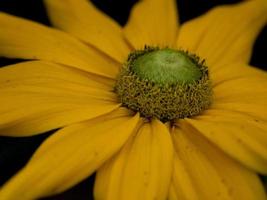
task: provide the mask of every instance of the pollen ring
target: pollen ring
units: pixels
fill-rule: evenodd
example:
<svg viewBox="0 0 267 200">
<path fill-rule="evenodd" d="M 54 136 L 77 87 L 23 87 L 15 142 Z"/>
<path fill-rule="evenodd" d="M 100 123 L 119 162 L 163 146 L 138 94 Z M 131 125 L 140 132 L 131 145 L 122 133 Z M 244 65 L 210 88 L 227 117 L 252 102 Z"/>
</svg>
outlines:
<svg viewBox="0 0 267 200">
<path fill-rule="evenodd" d="M 150 118 L 157 118 L 164 122 L 193 116 L 198 114 L 209 107 L 212 101 L 212 95 L 211 82 L 209 78 L 208 68 L 205 66 L 204 61 L 200 61 L 199 57 L 182 50 L 176 50 L 181 52 L 190 58 L 193 63 L 201 70 L 201 77 L 189 83 L 183 82 L 172 84 L 160 84 L 139 76 L 133 69 L 134 61 L 141 56 L 151 52 L 159 50 L 159 48 L 144 47 L 146 49 L 137 51 L 130 54 L 127 61 L 123 66 L 118 76 L 114 89 L 123 106 L 140 113 L 143 117 Z"/>
</svg>

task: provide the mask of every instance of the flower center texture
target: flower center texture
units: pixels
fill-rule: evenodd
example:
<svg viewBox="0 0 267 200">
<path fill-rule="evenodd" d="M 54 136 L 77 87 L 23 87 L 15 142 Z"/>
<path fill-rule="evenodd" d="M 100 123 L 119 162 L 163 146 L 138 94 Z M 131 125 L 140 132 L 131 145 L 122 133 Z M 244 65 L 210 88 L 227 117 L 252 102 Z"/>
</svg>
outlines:
<svg viewBox="0 0 267 200">
<path fill-rule="evenodd" d="M 117 94 L 119 99 L 123 106 L 137 112 L 140 112 L 141 116 L 148 118 L 157 118 L 164 122 L 188 117 L 196 115 L 209 107 L 212 101 L 212 89 L 207 66 L 195 55 L 185 51 L 166 48 L 161 49 L 156 47 L 146 47 L 142 50 L 138 50 L 130 53 L 126 62 L 123 66 L 117 78 L 114 90 Z"/>
</svg>

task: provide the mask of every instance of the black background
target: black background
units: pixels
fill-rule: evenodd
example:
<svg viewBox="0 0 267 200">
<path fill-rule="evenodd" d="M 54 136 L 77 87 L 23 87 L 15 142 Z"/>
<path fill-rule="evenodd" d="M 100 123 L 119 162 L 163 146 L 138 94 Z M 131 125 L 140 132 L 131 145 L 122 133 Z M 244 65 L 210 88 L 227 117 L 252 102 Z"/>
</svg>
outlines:
<svg viewBox="0 0 267 200">
<path fill-rule="evenodd" d="M 16 138 L 0 137 L 0 185 L 4 183 L 9 178 L 26 163 L 34 151 L 44 139 L 48 137 L 53 131 L 32 137 Z M 39 22 L 50 26 L 50 24 L 43 4 L 41 0 L 0 0 L 0 10 L 8 13 Z M 202 14 L 217 5 L 235 3 L 240 1 L 234 0 L 176 0 L 179 7 L 180 22 L 183 23 Z M 122 25 L 126 23 L 131 7 L 137 0 L 93 0 L 96 6 L 116 20 Z M 45 199 L 56 200 L 69 200 L 92 199 L 92 191 L 94 179 L 94 175 L 62 194 Z M 254 66 L 267 70 L 266 51 L 267 53 L 267 27 L 265 27 L 259 36 L 254 46 L 253 55 L 250 63 Z M 21 61 L 19 59 L 13 60 L 0 57 L 0 67 Z"/>
</svg>

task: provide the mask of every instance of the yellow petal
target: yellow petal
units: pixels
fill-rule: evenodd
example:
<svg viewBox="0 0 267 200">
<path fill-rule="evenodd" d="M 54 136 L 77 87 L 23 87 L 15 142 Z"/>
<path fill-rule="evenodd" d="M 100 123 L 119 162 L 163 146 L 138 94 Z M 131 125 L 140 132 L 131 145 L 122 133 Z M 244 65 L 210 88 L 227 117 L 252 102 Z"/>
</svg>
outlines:
<svg viewBox="0 0 267 200">
<path fill-rule="evenodd" d="M 178 47 L 181 47 L 187 49 L 196 53 L 207 60 L 208 66 L 228 64 L 232 62 L 239 61 L 245 63 L 249 62 L 254 41 L 262 28 L 267 22 L 267 8 L 263 5 L 263 1 L 259 0 L 254 0 L 252 1 L 247 1 L 234 5 L 224 5 L 213 9 L 206 14 L 182 25 L 177 42 Z"/>
<path fill-rule="evenodd" d="M 188 199 L 189 200 L 216 199 L 232 200 L 236 199 L 257 200 L 265 200 L 266 196 L 262 185 L 256 174 L 233 160 L 227 156 L 220 150 L 199 135 L 199 133 L 191 129 L 187 129 L 186 127 L 183 127 L 174 129 L 173 136 L 176 152 L 174 164 L 174 168 L 173 179 L 170 192 L 170 200 Z"/>
<path fill-rule="evenodd" d="M 233 111 L 254 117 L 256 119 L 260 119 L 264 121 L 267 121 L 267 112 L 266 105 L 260 105 L 256 103 L 252 104 L 236 102 L 232 103 L 226 103 L 213 103 L 211 108 L 230 111 Z"/>
<path fill-rule="evenodd" d="M 93 118 L 116 109 L 119 105 L 116 100 L 116 95 L 108 90 L 112 90 L 112 86 L 106 81 L 98 82 L 104 79 L 73 68 L 39 61 L 33 61 L 31 62 L 25 62 L 5 67 L 0 69 L 0 91 L 1 95 L 0 102 L 0 135 L 13 136 L 23 136 L 35 134 L 61 127 L 77 122 Z"/>
<path fill-rule="evenodd" d="M 267 83 L 267 73 L 258 69 L 246 66 L 246 65 L 238 63 L 228 65 L 218 68 L 211 72 L 211 76 L 213 84 L 214 98 L 212 108 L 218 109 L 222 109 L 231 110 L 244 113 L 265 120 L 267 120 L 266 100 L 267 96 L 267 90 L 265 86 Z"/>
<path fill-rule="evenodd" d="M 235 79 L 227 81 L 222 84 L 218 85 L 214 88 L 213 87 L 214 95 L 214 102 L 219 104 L 220 103 L 244 103 L 249 104 L 266 105 L 267 107 L 267 89 L 266 87 L 267 83 L 267 79 L 265 80 L 260 79 L 256 78 L 241 78 L 239 79 Z"/>
<path fill-rule="evenodd" d="M 177 35 L 178 19 L 177 14 L 175 0 L 142 0 L 135 5 L 132 11 L 128 22 L 124 30 L 125 35 L 128 41 L 137 49 L 144 48 L 145 45 L 159 46 L 166 47 L 166 46 L 173 47 L 175 43 L 176 33 Z"/>
<path fill-rule="evenodd" d="M 119 70 L 118 63 L 103 54 L 65 33 L 28 20 L 12 16 L 4 13 L 0 13 L 0 56 L 11 58 L 36 59 L 52 61 L 53 62 L 75 67 L 89 72 L 113 78 L 115 77 Z"/>
<path fill-rule="evenodd" d="M 89 176 L 104 162 L 117 152 L 133 132 L 139 119 L 138 114 L 134 117 L 129 116 L 125 117 L 116 117 L 107 115 L 109 116 L 102 117 L 89 121 L 73 125 L 60 130 L 48 138 L 40 147 L 36 152 L 33 157 L 21 171 L 7 182 L 0 191 L 0 200 L 12 200 L 17 199 L 19 193 L 20 199 L 34 199 L 59 193 L 71 187 Z"/>
<path fill-rule="evenodd" d="M 212 109 L 205 112 L 201 115 L 181 122 L 185 127 L 190 128 L 190 124 L 208 139 L 219 147 L 225 152 L 229 155 L 248 167 L 260 173 L 267 174 L 267 134 L 266 136 L 267 125 L 266 121 L 263 121 L 257 118 L 252 117 L 242 114 L 228 111 L 223 109 L 219 110 Z"/>
<path fill-rule="evenodd" d="M 267 72 L 260 69 L 258 69 L 242 63 L 232 63 L 227 65 L 221 66 L 213 66 L 210 70 L 210 74 L 213 85 L 215 87 L 218 85 L 223 84 L 228 81 L 239 79 L 247 79 L 249 78 L 254 79 L 258 79 L 259 83 L 262 81 L 266 81 L 267 79 Z"/>
<path fill-rule="evenodd" d="M 120 152 L 117 156 L 103 165 L 97 173 L 97 175 L 94 192 L 95 198 L 97 200 L 152 200 L 156 199 L 161 200 L 165 200 L 166 198 L 169 186 L 172 168 L 173 152 L 171 139 L 168 131 L 165 125 L 158 121 L 155 120 L 150 123 L 143 124 L 135 136 L 131 138 L 131 139 Z"/>
<path fill-rule="evenodd" d="M 45 2 L 50 20 L 52 21 L 53 25 L 65 31 L 74 35 L 85 42 L 99 49 L 118 61 L 123 63 L 127 58 L 129 48 L 123 38 L 122 34 L 122 30 L 119 24 L 97 9 L 92 3 L 85 0 L 68 0 L 64 1 L 60 0 L 46 0 Z"/>
<path fill-rule="evenodd" d="M 215 84 L 213 88 L 214 96 L 214 103 L 241 103 L 263 105 L 267 105 L 266 98 L 267 100 L 267 87 L 266 89 L 267 81 L 267 72 L 260 72 L 260 70 L 254 69 L 252 67 L 232 65 L 227 67 L 222 67 L 222 69 L 218 70 L 220 72 L 215 73 L 214 76 Z"/>
</svg>

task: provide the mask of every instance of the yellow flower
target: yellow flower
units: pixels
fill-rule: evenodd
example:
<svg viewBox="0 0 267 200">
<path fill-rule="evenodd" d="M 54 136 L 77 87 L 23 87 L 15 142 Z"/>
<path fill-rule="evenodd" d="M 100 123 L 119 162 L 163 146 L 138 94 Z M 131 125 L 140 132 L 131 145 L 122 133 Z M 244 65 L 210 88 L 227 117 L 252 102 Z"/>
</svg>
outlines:
<svg viewBox="0 0 267 200">
<path fill-rule="evenodd" d="M 127 200 L 178 199 L 203 200 L 224 199 L 265 200 L 266 196 L 262 185 L 256 173 L 267 174 L 267 86 L 267 74 L 248 65 L 254 40 L 267 20 L 267 11 L 263 0 L 245 1 L 235 5 L 218 7 L 198 18 L 177 27 L 177 15 L 174 0 L 143 0 L 135 5 L 126 26 L 122 28 L 115 22 L 95 8 L 91 3 L 84 0 L 45 0 L 47 10 L 53 25 L 62 31 L 3 13 L 0 14 L 0 55 L 11 58 L 19 58 L 31 60 L 0 69 L 0 135 L 16 137 L 28 136 L 60 128 L 39 147 L 26 166 L 22 169 L 0 189 L 0 200 L 27 200 L 57 194 L 75 185 L 97 171 L 94 194 L 96 200 Z M 145 45 L 190 50 L 206 60 L 212 82 L 213 101 L 210 107 L 200 114 L 165 124 L 157 119 L 148 120 L 122 106 L 114 92 L 115 79 L 122 65 L 131 51 L 144 48 Z"/>
</svg>

